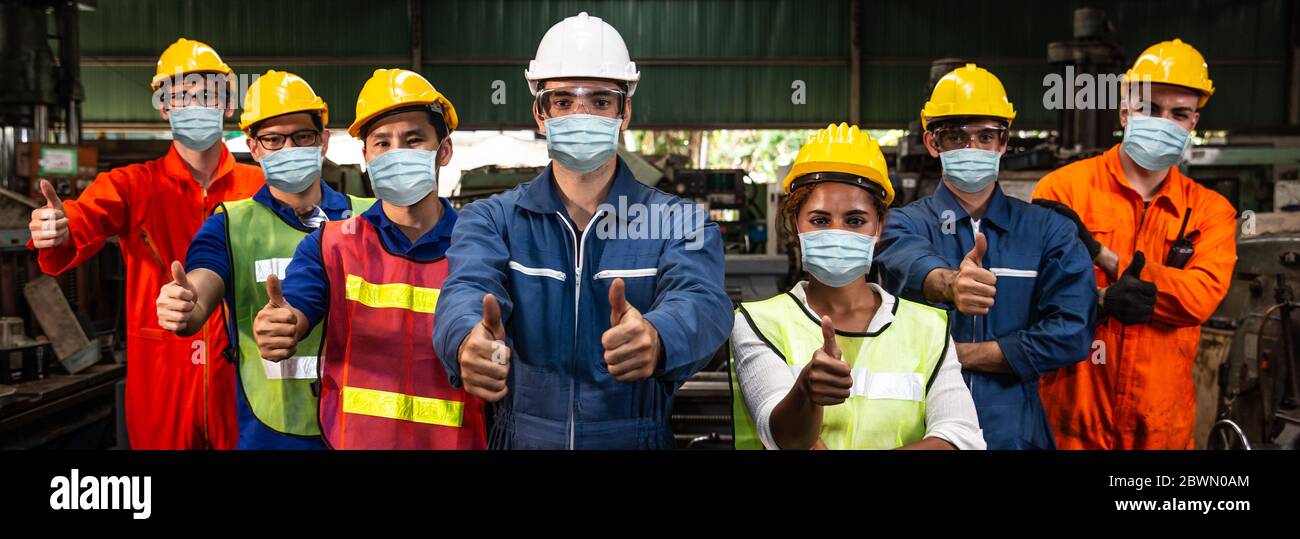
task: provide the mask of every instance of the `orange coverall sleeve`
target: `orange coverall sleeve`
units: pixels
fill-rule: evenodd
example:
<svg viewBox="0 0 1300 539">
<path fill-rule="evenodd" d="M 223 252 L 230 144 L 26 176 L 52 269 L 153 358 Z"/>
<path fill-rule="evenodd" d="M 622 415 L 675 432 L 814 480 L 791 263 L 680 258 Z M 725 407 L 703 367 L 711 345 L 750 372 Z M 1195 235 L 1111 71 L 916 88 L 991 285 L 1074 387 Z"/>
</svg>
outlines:
<svg viewBox="0 0 1300 539">
<path fill-rule="evenodd" d="M 39 250 L 38 261 L 42 271 L 54 276 L 77 266 L 95 255 L 102 247 L 107 238 L 120 235 L 129 221 L 127 202 L 122 188 L 129 175 L 117 170 L 100 173 L 89 187 L 75 200 L 63 202 L 68 222 L 69 240 L 56 247 Z"/>
</svg>

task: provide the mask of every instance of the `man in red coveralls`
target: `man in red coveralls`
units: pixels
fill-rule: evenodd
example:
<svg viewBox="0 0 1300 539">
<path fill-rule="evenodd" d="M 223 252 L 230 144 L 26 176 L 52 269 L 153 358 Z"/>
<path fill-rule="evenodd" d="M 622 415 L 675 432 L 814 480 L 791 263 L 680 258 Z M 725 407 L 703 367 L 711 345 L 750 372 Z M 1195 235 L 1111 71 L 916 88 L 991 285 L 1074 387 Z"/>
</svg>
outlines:
<svg viewBox="0 0 1300 539">
<path fill-rule="evenodd" d="M 185 339 L 159 328 L 155 303 L 158 288 L 171 280 L 168 262 L 183 259 L 190 241 L 206 217 L 221 202 L 251 197 L 265 182 L 259 167 L 238 164 L 221 141 L 223 119 L 233 115 L 235 91 L 227 89 L 235 75 L 208 44 L 181 38 L 162 53 L 152 83 L 161 117 L 170 123 L 174 141 L 165 157 L 104 172 L 74 201 L 62 202 L 47 181 L 40 184 L 48 204 L 32 212 L 30 248 L 39 249 L 38 263 L 43 271 L 57 276 L 96 255 L 108 237 L 118 236 L 126 268 L 127 356 L 126 417 L 131 448 L 140 449 L 234 448 L 237 440 L 233 364 L 222 357 L 228 343 L 223 316 L 212 316 L 202 331 Z"/>
</svg>

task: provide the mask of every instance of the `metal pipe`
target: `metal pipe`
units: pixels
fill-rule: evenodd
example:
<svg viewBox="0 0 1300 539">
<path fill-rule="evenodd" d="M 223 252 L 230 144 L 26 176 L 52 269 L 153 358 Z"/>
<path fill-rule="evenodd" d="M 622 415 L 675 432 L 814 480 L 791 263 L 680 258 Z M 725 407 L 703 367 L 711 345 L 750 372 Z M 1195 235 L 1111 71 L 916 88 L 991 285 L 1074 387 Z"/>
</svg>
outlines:
<svg viewBox="0 0 1300 539">
<path fill-rule="evenodd" d="M 410 49 L 411 53 L 410 64 L 412 70 L 418 72 L 422 70 L 423 58 L 423 49 L 422 45 L 423 37 L 423 23 L 422 0 L 408 0 L 408 13 L 410 33 Z"/>
<path fill-rule="evenodd" d="M 65 126 L 68 144 L 79 145 L 81 141 L 81 109 L 80 104 L 83 98 L 80 77 L 79 10 L 76 0 L 64 0 L 58 10 L 60 32 L 59 43 L 60 67 L 62 71 L 60 99 L 65 106 Z"/>
<path fill-rule="evenodd" d="M 33 141 L 41 143 L 48 142 L 49 127 L 48 120 L 48 106 L 43 103 L 37 103 L 33 105 Z"/>
<path fill-rule="evenodd" d="M 852 125 L 858 125 L 861 118 L 861 25 L 862 10 L 861 0 L 853 0 L 850 6 L 850 87 L 849 120 Z"/>
</svg>

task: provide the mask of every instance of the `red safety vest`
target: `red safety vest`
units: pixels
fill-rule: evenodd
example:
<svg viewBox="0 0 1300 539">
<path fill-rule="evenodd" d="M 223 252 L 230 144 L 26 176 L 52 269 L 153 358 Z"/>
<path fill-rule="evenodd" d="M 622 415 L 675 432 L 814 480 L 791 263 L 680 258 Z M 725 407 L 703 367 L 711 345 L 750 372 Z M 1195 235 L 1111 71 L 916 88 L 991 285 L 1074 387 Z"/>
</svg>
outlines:
<svg viewBox="0 0 1300 539">
<path fill-rule="evenodd" d="M 482 401 L 450 385 L 447 374 L 432 345 L 434 310 L 440 287 L 448 274 L 447 261 L 419 262 L 387 252 L 376 229 L 360 216 L 326 224 L 321 235 L 323 262 L 329 283 L 330 299 L 321 359 L 320 421 L 325 441 L 335 449 L 483 449 L 487 445 Z"/>
</svg>

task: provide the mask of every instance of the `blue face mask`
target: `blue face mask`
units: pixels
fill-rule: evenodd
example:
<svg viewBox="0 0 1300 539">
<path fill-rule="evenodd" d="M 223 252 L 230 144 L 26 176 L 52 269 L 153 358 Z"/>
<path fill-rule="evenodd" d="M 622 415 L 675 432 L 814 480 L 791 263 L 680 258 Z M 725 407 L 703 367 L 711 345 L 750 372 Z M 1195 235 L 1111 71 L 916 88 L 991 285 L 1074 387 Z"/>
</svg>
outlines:
<svg viewBox="0 0 1300 539">
<path fill-rule="evenodd" d="M 300 193 L 306 190 L 320 177 L 323 158 L 321 147 L 289 147 L 266 154 L 261 158 L 259 163 L 264 172 L 266 183 L 277 190 L 289 193 Z"/>
<path fill-rule="evenodd" d="M 877 237 L 841 230 L 818 230 L 799 234 L 803 266 L 815 279 L 824 284 L 836 288 L 843 287 L 857 280 L 869 271 L 873 258 Z"/>
<path fill-rule="evenodd" d="M 184 107 L 170 110 L 168 114 L 169 122 L 174 139 L 189 149 L 197 151 L 204 151 L 212 147 L 222 136 L 223 116 L 224 110 L 206 107 Z"/>
<path fill-rule="evenodd" d="M 999 170 L 1001 153 L 992 151 L 972 148 L 966 148 L 939 153 L 944 176 L 952 186 L 966 193 L 975 193 L 982 190 L 997 179 Z"/>
<path fill-rule="evenodd" d="M 436 151 L 409 149 L 392 149 L 366 163 L 372 186 L 378 199 L 400 207 L 410 206 L 422 200 L 437 187 Z"/>
<path fill-rule="evenodd" d="M 1176 165 L 1181 159 L 1190 139 L 1191 133 L 1176 122 L 1162 118 L 1134 115 L 1130 115 L 1121 148 L 1142 168 L 1153 171 L 1163 170 Z"/>
<path fill-rule="evenodd" d="M 580 173 L 587 173 L 596 169 L 613 157 L 617 150 L 618 136 L 623 123 L 620 118 L 609 118 L 586 114 L 575 114 L 547 119 L 544 122 L 546 133 L 549 156 L 567 169 Z"/>
</svg>

